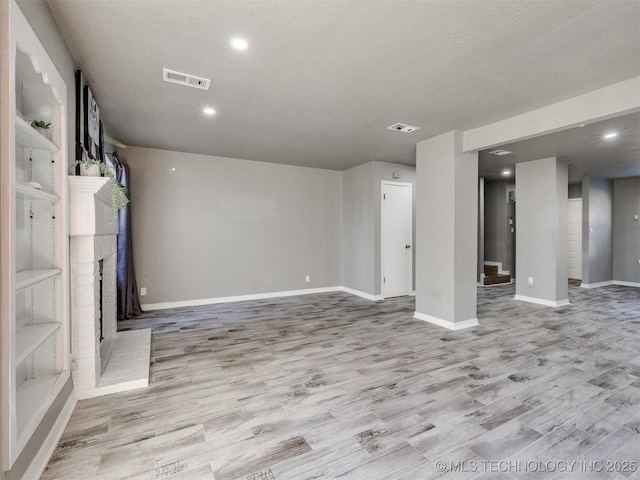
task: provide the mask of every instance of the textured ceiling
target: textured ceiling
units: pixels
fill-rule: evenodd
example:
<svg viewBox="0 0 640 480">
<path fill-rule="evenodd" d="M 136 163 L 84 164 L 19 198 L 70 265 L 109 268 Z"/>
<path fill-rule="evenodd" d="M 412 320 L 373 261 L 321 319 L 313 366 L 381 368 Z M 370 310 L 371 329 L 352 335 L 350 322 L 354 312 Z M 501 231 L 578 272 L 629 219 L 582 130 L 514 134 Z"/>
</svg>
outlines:
<svg viewBox="0 0 640 480">
<path fill-rule="evenodd" d="M 78 64 L 85 73 L 112 136 L 126 144 L 181 151 L 340 170 L 373 160 L 415 164 L 415 142 L 451 130 L 477 127 L 640 75 L 640 2 L 633 0 L 600 1 L 580 0 L 547 1 L 475 0 L 408 1 L 342 0 L 255 1 L 235 0 L 48 0 L 50 6 Z M 209 92 L 164 83 L 161 79 L 164 67 L 213 79 Z M 422 127 L 416 133 L 406 134 L 385 130 L 396 121 Z M 229 48 L 229 37 L 245 36 L 251 47 L 242 53 Z M 219 112 L 210 119 L 201 115 L 204 105 L 211 105 Z"/>
</svg>

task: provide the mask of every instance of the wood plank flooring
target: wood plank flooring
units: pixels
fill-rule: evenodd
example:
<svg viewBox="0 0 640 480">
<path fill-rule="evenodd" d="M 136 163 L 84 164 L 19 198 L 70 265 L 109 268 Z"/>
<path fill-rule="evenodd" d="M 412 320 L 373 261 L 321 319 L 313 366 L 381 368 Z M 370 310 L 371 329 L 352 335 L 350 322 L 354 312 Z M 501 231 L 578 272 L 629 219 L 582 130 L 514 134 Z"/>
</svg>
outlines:
<svg viewBox="0 0 640 480">
<path fill-rule="evenodd" d="M 414 298 L 403 298 L 372 302 L 342 293 L 313 295 L 152 312 L 139 319 L 120 323 L 120 329 L 152 328 L 151 381 L 149 388 L 80 401 L 42 479 L 164 479 L 175 480 L 290 479 L 351 480 L 355 479 L 508 478 L 581 478 L 640 479 L 640 295 L 637 288 L 617 286 L 586 290 L 570 285 L 570 305 L 557 309 L 514 301 L 514 285 L 478 289 L 479 327 L 453 332 L 413 319 Z"/>
</svg>

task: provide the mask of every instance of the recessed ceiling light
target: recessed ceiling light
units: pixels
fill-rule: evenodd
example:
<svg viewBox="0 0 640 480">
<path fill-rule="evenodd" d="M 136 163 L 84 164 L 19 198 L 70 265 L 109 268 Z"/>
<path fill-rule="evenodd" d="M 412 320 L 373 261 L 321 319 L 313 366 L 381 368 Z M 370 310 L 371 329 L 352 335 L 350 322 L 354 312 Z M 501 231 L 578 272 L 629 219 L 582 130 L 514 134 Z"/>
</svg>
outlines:
<svg viewBox="0 0 640 480">
<path fill-rule="evenodd" d="M 609 139 L 617 137 L 618 134 L 614 132 L 604 135 L 605 140 L 606 139 Z"/>
<path fill-rule="evenodd" d="M 247 40 L 243 38 L 239 37 L 232 37 L 230 41 L 230 45 L 234 48 L 238 50 L 247 50 L 249 45 Z"/>
<path fill-rule="evenodd" d="M 489 151 L 488 153 L 493 155 L 502 156 L 514 153 L 511 151 L 504 150 L 500 149 L 495 149 L 497 150 Z"/>
<path fill-rule="evenodd" d="M 215 109 L 211 107 L 206 107 L 203 109 L 203 113 L 207 115 L 212 116 L 216 113 Z"/>
<path fill-rule="evenodd" d="M 504 176 L 508 176 L 511 175 L 511 170 L 507 169 L 506 169 L 502 171 L 502 175 Z"/>
</svg>

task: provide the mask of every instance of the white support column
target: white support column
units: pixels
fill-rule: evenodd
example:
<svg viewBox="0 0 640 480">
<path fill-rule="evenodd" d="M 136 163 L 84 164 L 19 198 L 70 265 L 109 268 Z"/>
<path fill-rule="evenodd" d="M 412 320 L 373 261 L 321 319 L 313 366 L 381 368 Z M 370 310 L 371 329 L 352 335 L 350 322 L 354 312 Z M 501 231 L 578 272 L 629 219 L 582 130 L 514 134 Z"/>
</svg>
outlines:
<svg viewBox="0 0 640 480">
<path fill-rule="evenodd" d="M 554 157 L 516 164 L 516 190 L 517 194 L 516 209 L 517 226 L 516 231 L 516 299 L 549 306 L 557 307 L 569 304 L 568 294 L 567 246 L 568 216 L 568 166 L 566 160 Z"/>
<path fill-rule="evenodd" d="M 454 330 L 478 325 L 476 314 L 477 290 L 477 258 L 478 186 L 478 153 L 462 153 L 462 132 L 452 131 L 445 134 L 417 143 L 416 230 L 416 307 L 415 318 Z"/>
</svg>

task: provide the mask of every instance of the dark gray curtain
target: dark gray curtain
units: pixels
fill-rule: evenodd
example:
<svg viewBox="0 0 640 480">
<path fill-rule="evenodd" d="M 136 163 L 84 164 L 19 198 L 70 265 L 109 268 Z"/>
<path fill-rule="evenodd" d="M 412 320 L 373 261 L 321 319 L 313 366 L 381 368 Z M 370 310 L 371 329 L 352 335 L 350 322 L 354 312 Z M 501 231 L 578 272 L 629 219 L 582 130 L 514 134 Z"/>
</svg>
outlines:
<svg viewBox="0 0 640 480">
<path fill-rule="evenodd" d="M 117 238 L 117 307 L 119 320 L 130 319 L 142 314 L 140 304 L 133 260 L 133 252 L 131 228 L 131 212 L 129 208 L 123 208 L 118 211 L 119 231 Z M 129 199 L 129 167 L 120 161 L 116 152 L 106 159 L 107 164 L 112 168 L 117 181 L 125 187 Z"/>
</svg>

